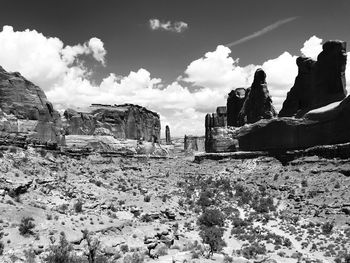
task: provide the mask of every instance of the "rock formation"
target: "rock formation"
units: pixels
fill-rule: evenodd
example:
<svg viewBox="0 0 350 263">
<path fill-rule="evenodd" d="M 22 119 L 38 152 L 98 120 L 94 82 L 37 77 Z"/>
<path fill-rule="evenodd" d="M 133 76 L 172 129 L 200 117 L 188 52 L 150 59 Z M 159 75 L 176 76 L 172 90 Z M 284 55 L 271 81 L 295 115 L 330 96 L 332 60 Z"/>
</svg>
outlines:
<svg viewBox="0 0 350 263">
<path fill-rule="evenodd" d="M 184 140 L 184 149 L 186 152 L 190 152 L 194 151 L 203 152 L 205 151 L 205 137 L 201 136 L 197 136 L 185 135 Z"/>
<path fill-rule="evenodd" d="M 310 110 L 325 106 L 330 103 L 344 99 L 347 93 L 345 86 L 346 51 L 346 43 L 342 41 L 327 41 L 323 46 L 323 51 L 318 55 L 317 62 L 314 61 L 310 58 L 299 57 L 296 62 L 298 67 L 298 76 L 296 77 L 294 85 L 289 92 L 281 110 L 279 114 L 280 117 L 288 117 L 295 116 L 300 117 Z"/>
<path fill-rule="evenodd" d="M 110 105 L 92 104 L 92 105 L 87 112 L 77 112 L 70 109 L 65 111 L 65 130 L 67 135 L 108 135 L 120 139 L 133 139 L 137 140 L 142 139 L 148 141 L 159 141 L 160 135 L 160 120 L 158 114 L 140 106 L 131 104 L 117 105 Z"/>
<path fill-rule="evenodd" d="M 230 126 L 239 127 L 238 117 L 243 105 L 246 98 L 246 89 L 244 88 L 238 88 L 233 90 L 228 94 L 227 105 L 227 126 Z"/>
<path fill-rule="evenodd" d="M 54 143 L 60 143 L 61 121 L 59 113 L 55 111 L 52 105 L 47 99 L 43 90 L 26 79 L 19 72 L 9 73 L 0 66 L 0 112 L 1 120 L 0 124 L 1 134 L 2 137 L 12 134 L 15 136 L 24 136 L 25 140 L 30 140 L 37 141 L 37 143 L 45 143 L 49 142 Z"/>
<path fill-rule="evenodd" d="M 205 149 L 207 152 L 211 151 L 210 147 L 211 129 L 215 127 L 223 127 L 227 126 L 227 111 L 226 107 L 222 106 L 218 107 L 217 108 L 216 113 L 208 114 L 206 115 L 205 120 Z"/>
<path fill-rule="evenodd" d="M 245 100 L 241 110 L 239 114 L 239 120 L 240 124 L 250 123 L 254 123 L 262 119 L 270 119 L 276 116 L 277 114 L 272 104 L 272 100 L 269 94 L 267 87 L 266 80 L 266 76 L 265 72 L 261 69 L 257 69 L 254 76 L 254 80 L 250 88 L 247 92 L 247 97 Z"/>
<path fill-rule="evenodd" d="M 295 83 L 288 95 L 278 118 L 268 119 L 274 116 L 274 110 L 267 92 L 265 92 L 265 75 L 261 70 L 256 72 L 253 84 L 241 112 L 249 124 L 239 128 L 210 126 L 206 131 L 206 152 L 255 151 L 284 152 L 290 150 L 300 150 L 316 146 L 349 143 L 350 139 L 349 131 L 350 127 L 350 97 L 344 98 L 346 94 L 345 79 L 346 53 L 346 43 L 341 41 L 328 41 L 323 46 L 323 51 L 319 54 L 317 63 L 311 59 L 301 57 L 296 60 L 299 70 Z M 211 122 L 208 117 L 206 124 Z M 258 109 L 263 109 L 259 114 Z M 254 90 L 259 92 L 253 93 Z"/>
<path fill-rule="evenodd" d="M 166 125 L 165 132 L 166 140 L 166 144 L 168 145 L 172 144 L 171 139 L 170 133 L 170 129 L 168 125 Z"/>
</svg>

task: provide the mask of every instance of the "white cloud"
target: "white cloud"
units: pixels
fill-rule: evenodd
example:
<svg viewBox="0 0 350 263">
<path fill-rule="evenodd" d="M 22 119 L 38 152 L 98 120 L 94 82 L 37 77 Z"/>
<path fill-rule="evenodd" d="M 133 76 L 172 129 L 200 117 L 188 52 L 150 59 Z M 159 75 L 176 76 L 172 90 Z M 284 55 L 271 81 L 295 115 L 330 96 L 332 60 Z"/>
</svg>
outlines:
<svg viewBox="0 0 350 263">
<path fill-rule="evenodd" d="M 301 47 L 301 52 L 304 56 L 309 57 L 310 57 L 315 60 L 317 60 L 318 53 L 319 54 L 322 50 L 322 39 L 319 38 L 315 36 L 313 36 L 305 42 L 302 49 Z"/>
<path fill-rule="evenodd" d="M 161 30 L 174 32 L 179 33 L 181 33 L 187 29 L 188 29 L 188 24 L 182 21 L 177 21 L 173 22 L 169 21 L 161 21 L 158 19 L 154 18 L 149 20 L 149 25 L 152 30 Z"/>
<path fill-rule="evenodd" d="M 79 55 L 90 55 L 101 64 L 105 63 L 106 52 L 101 40 L 93 38 L 81 44 L 66 46 L 60 39 L 47 37 L 34 30 L 14 31 L 12 27 L 5 26 L 0 33 L 0 64 L 7 70 L 20 72 L 27 78 L 43 88 L 50 101 L 52 101 L 57 109 L 64 109 L 68 107 L 85 107 L 93 103 L 115 104 L 130 103 L 138 104 L 160 113 L 162 126 L 169 125 L 173 136 L 182 136 L 186 134 L 204 135 L 204 117 L 207 112 L 214 112 L 217 106 L 226 105 L 226 96 L 231 89 L 239 87 L 249 87 L 252 83 L 254 72 L 258 67 L 262 67 L 267 73 L 267 83 L 276 108 L 280 109 L 286 94 L 293 85 L 297 73 L 296 56 L 286 52 L 275 58 L 268 60 L 261 65 L 240 66 L 238 56 L 231 56 L 231 50 L 224 46 L 218 46 L 215 51 L 208 52 L 202 57 L 190 63 L 185 70 L 183 75 L 169 85 L 165 85 L 161 79 L 152 76 L 148 70 L 141 68 L 136 71 L 131 71 L 127 76 L 118 76 L 112 73 L 107 76 L 98 84 L 94 84 L 90 79 L 90 71 L 81 64 Z M 321 51 L 321 40 L 315 36 L 305 42 L 302 52 L 307 55 L 317 56 L 317 50 Z M 346 74 L 349 85 L 350 75 L 350 67 L 346 67 Z M 193 85 L 200 87 L 193 91 Z"/>
</svg>

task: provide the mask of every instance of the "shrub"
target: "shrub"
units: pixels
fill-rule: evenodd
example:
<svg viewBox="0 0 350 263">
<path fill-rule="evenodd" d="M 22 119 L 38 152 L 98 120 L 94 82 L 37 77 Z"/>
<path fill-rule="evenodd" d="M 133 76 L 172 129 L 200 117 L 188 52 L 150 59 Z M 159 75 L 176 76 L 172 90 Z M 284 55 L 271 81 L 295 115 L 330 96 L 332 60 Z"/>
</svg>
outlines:
<svg viewBox="0 0 350 263">
<path fill-rule="evenodd" d="M 82 206 L 83 206 L 83 202 L 80 200 L 78 200 L 73 206 L 76 213 L 81 213 L 83 211 Z"/>
<path fill-rule="evenodd" d="M 220 227 L 224 226 L 224 216 L 222 212 L 219 209 L 207 208 L 198 219 L 198 224 L 201 226 L 210 227 L 214 226 L 218 226 Z"/>
<path fill-rule="evenodd" d="M 29 235 L 33 235 L 34 234 L 33 230 L 35 226 L 35 224 L 31 221 L 34 221 L 35 220 L 31 217 L 25 217 L 21 219 L 21 222 L 19 226 L 19 230 L 20 234 L 25 236 Z"/>
<path fill-rule="evenodd" d="M 332 233 L 332 232 L 334 225 L 334 224 L 330 222 L 327 222 L 322 225 L 322 230 L 323 234 L 327 235 Z"/>
<path fill-rule="evenodd" d="M 141 253 L 137 252 L 135 252 L 131 255 L 126 255 L 123 260 L 123 263 L 143 263 L 144 261 L 144 257 Z"/>
<path fill-rule="evenodd" d="M 121 252 L 125 253 L 129 251 L 129 248 L 127 244 L 122 244 L 120 247 Z"/>
<path fill-rule="evenodd" d="M 0 242 L 0 257 L 3 253 L 4 249 L 4 244 L 1 240 Z"/>
<path fill-rule="evenodd" d="M 197 202 L 197 205 L 201 206 L 203 208 L 208 207 L 215 204 L 214 199 L 214 193 L 212 191 L 206 190 L 201 192 L 199 198 Z"/>
<path fill-rule="evenodd" d="M 62 232 L 60 236 L 60 240 L 58 245 L 54 245 L 50 247 L 49 252 L 49 254 L 44 258 L 44 262 L 51 263 L 75 263 L 75 255 L 73 251 L 73 247 L 69 244 L 67 240 L 64 232 Z"/>
<path fill-rule="evenodd" d="M 248 259 L 255 258 L 258 254 L 262 255 L 266 254 L 266 249 L 265 245 L 261 244 L 255 242 L 255 243 L 252 244 L 247 246 L 242 247 L 241 251 L 243 256 L 244 257 Z"/>
<path fill-rule="evenodd" d="M 223 229 L 217 226 L 214 226 L 210 227 L 206 227 L 202 228 L 199 234 L 202 239 L 204 243 L 208 244 L 210 247 L 210 253 L 213 254 L 214 252 L 218 252 L 222 250 L 222 248 L 226 245 L 223 239 L 222 238 L 224 233 Z"/>
<path fill-rule="evenodd" d="M 24 262 L 29 263 L 34 263 L 36 262 L 35 257 L 36 257 L 35 253 L 33 249 L 28 249 L 30 250 L 24 250 L 24 253 L 26 261 Z"/>
<path fill-rule="evenodd" d="M 146 195 L 145 197 L 144 195 L 144 202 L 150 202 L 151 196 L 150 195 Z"/>
</svg>

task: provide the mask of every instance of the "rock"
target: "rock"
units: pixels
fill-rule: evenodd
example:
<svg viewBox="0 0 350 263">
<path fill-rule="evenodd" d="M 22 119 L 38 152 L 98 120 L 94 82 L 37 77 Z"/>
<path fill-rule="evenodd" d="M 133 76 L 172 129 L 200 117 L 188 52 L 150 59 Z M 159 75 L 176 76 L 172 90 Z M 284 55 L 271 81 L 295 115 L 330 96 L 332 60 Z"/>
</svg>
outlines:
<svg viewBox="0 0 350 263">
<path fill-rule="evenodd" d="M 201 136 L 197 136 L 185 135 L 184 140 L 184 149 L 186 152 L 190 152 L 194 151 L 203 152 L 205 151 L 205 137 Z"/>
<path fill-rule="evenodd" d="M 298 68 L 298 76 L 296 77 L 294 85 L 289 92 L 281 110 L 279 114 L 280 117 L 288 117 L 295 116 L 300 117 L 310 110 L 322 107 L 330 103 L 344 99 L 347 93 L 346 88 L 345 76 L 346 60 L 346 42 L 340 41 L 328 41 L 323 44 L 323 51 L 318 55 L 317 62 L 314 61 L 310 58 L 300 57 L 296 60 Z"/>
<path fill-rule="evenodd" d="M 325 108 L 312 111 L 306 114 L 303 119 L 285 118 L 280 118 L 272 120 L 262 120 L 257 123 L 243 127 L 232 136 L 238 140 L 239 149 L 247 151 L 263 150 L 274 151 L 283 151 L 293 149 L 303 149 L 315 146 L 324 145 L 330 145 L 350 142 L 350 136 L 349 132 L 350 126 L 350 121 L 349 117 L 350 109 L 350 96 L 342 101 Z"/>
<path fill-rule="evenodd" d="M 272 104 L 272 100 L 270 96 L 267 88 L 266 79 L 266 73 L 261 69 L 257 69 L 255 73 L 253 82 L 251 86 L 247 91 L 247 96 L 245 100 L 241 110 L 239 114 L 239 123 L 241 124 L 250 123 L 254 123 L 262 119 L 270 119 L 276 116 L 277 114 Z"/>
<path fill-rule="evenodd" d="M 84 112 L 77 112 L 70 109 L 66 110 L 64 114 L 65 118 L 64 124 L 66 133 L 70 135 L 103 135 L 112 136 L 119 139 L 131 139 L 138 140 L 141 138 L 146 141 L 153 141 L 158 142 L 160 138 L 160 120 L 158 114 L 140 106 L 131 104 L 115 105 L 109 105 L 93 104 Z"/>
<path fill-rule="evenodd" d="M 5 137 L 11 134 L 18 136 L 23 135 L 25 140 L 37 140 L 44 143 L 49 142 L 61 143 L 61 129 L 62 125 L 59 113 L 54 109 L 51 103 L 47 99 L 43 90 L 26 79 L 18 72 L 11 73 L 6 71 L 0 66 L 0 137 Z"/>
<path fill-rule="evenodd" d="M 231 91 L 228 95 L 227 104 L 227 125 L 230 126 L 239 127 L 239 120 L 238 122 L 239 113 L 241 110 L 243 105 L 246 98 L 246 89 L 244 88 L 235 88 L 237 89 Z"/>
<path fill-rule="evenodd" d="M 166 139 L 166 143 L 167 145 L 171 144 L 171 142 L 170 129 L 168 125 L 166 125 L 165 133 Z"/>
</svg>

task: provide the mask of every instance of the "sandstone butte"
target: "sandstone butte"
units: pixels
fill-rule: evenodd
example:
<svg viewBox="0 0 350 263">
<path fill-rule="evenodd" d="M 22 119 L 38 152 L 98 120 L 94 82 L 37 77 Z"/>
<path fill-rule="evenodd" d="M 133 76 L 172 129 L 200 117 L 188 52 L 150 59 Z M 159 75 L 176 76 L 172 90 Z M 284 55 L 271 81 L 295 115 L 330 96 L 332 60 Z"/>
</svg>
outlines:
<svg viewBox="0 0 350 263">
<path fill-rule="evenodd" d="M 346 58 L 346 42 L 336 40 L 323 43 L 323 51 L 318 55 L 317 62 L 309 58 L 299 57 L 296 62 L 299 70 L 294 85 L 289 92 L 278 117 L 270 119 L 263 118 L 255 123 L 247 124 L 237 128 L 236 122 L 231 126 L 226 126 L 226 120 L 236 119 L 238 115 L 232 116 L 210 114 L 206 115 L 206 152 L 215 152 L 254 151 L 263 151 L 280 152 L 291 150 L 305 149 L 313 146 L 338 144 L 350 142 L 350 99 L 347 95 L 345 78 Z M 233 108 L 232 103 L 230 92 L 228 103 L 228 109 Z M 237 108 L 234 113 L 237 114 Z"/>
</svg>

